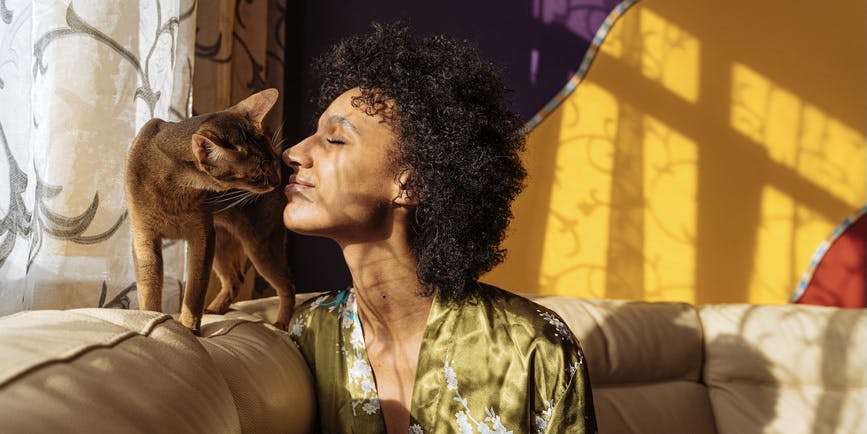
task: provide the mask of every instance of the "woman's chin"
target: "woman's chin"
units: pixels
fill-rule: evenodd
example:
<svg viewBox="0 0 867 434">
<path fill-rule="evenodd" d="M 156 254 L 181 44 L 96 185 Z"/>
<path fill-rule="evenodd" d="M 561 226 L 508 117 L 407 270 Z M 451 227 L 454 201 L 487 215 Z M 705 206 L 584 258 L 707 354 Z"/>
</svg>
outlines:
<svg viewBox="0 0 867 434">
<path fill-rule="evenodd" d="M 311 219 L 307 218 L 301 213 L 294 209 L 291 209 L 291 203 L 284 208 L 283 217 L 283 222 L 286 229 L 304 235 L 318 235 L 314 225 L 310 224 Z"/>
</svg>

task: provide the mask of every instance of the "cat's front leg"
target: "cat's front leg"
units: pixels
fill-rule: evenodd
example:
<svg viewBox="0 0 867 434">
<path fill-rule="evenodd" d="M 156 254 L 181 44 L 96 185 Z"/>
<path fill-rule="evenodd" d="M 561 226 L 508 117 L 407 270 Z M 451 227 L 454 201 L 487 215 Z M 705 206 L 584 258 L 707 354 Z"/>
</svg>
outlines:
<svg viewBox="0 0 867 434">
<path fill-rule="evenodd" d="M 214 244 L 215 234 L 213 224 L 209 222 L 203 227 L 197 230 L 187 239 L 187 262 L 188 270 L 184 296 L 179 320 L 183 325 L 197 335 L 200 331 L 206 293 L 208 286 L 210 272 L 214 256 Z"/>
<path fill-rule="evenodd" d="M 133 223 L 133 254 L 139 309 L 162 312 L 162 304 L 163 268 L 162 251 L 162 241 L 160 237 L 138 231 Z"/>
</svg>

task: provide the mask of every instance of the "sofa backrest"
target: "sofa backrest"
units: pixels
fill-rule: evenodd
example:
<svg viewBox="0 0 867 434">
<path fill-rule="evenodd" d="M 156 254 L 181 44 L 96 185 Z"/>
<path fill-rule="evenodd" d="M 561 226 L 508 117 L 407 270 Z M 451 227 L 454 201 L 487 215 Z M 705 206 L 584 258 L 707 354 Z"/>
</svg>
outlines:
<svg viewBox="0 0 867 434">
<path fill-rule="evenodd" d="M 867 409 L 867 312 L 863 309 L 845 309 L 800 305 L 770 306 L 742 305 L 713 305 L 700 308 L 700 315 L 704 329 L 706 360 L 704 368 L 704 377 L 720 434 L 763 433 L 866 433 L 867 429 L 863 420 Z"/>
<path fill-rule="evenodd" d="M 654 303 L 607 300 L 587 300 L 570 297 L 533 297 L 535 301 L 559 313 L 581 343 L 587 359 L 600 433 L 681 433 L 715 433 L 714 418 L 705 386 L 700 381 L 702 362 L 702 329 L 697 311 L 690 305 L 681 303 Z"/>
<path fill-rule="evenodd" d="M 159 313 L 113 309 L 77 309 L 65 311 L 28 311 L 0 318 L 0 433 L 72 432 L 93 433 L 229 433 L 252 432 L 306 432 L 313 419 L 313 395 L 311 381 L 303 358 L 289 339 L 275 332 L 260 319 L 238 312 L 225 316 L 205 315 L 201 338 L 196 337 L 168 315 Z"/>
</svg>

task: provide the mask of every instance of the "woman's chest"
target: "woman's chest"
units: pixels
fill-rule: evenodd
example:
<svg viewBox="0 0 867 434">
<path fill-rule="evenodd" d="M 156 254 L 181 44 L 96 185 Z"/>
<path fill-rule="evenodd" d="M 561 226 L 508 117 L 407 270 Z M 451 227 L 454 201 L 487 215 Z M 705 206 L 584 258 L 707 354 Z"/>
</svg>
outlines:
<svg viewBox="0 0 867 434">
<path fill-rule="evenodd" d="M 375 379 L 376 387 L 382 413 L 388 432 L 407 432 L 412 404 L 413 390 L 416 378 L 419 351 L 421 340 L 420 336 L 417 340 L 399 345 L 392 343 L 380 343 L 373 340 L 367 342 L 367 354 Z"/>
</svg>

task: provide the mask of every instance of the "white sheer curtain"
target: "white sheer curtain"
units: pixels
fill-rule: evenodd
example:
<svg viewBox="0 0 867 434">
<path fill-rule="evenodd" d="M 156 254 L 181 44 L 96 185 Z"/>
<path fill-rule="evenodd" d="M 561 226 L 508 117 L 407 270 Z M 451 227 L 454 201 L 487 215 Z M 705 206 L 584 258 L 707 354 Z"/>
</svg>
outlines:
<svg viewBox="0 0 867 434">
<path fill-rule="evenodd" d="M 70 0 L 0 0 L 0 315 L 26 309 L 96 306 L 127 307 L 136 305 L 128 223 L 123 191 L 123 174 L 127 150 L 138 128 L 152 116 L 174 121 L 190 114 L 196 25 L 196 0 L 144 0 L 138 1 Z M 183 243 L 165 246 L 164 311 L 177 311 L 183 270 Z"/>
</svg>

